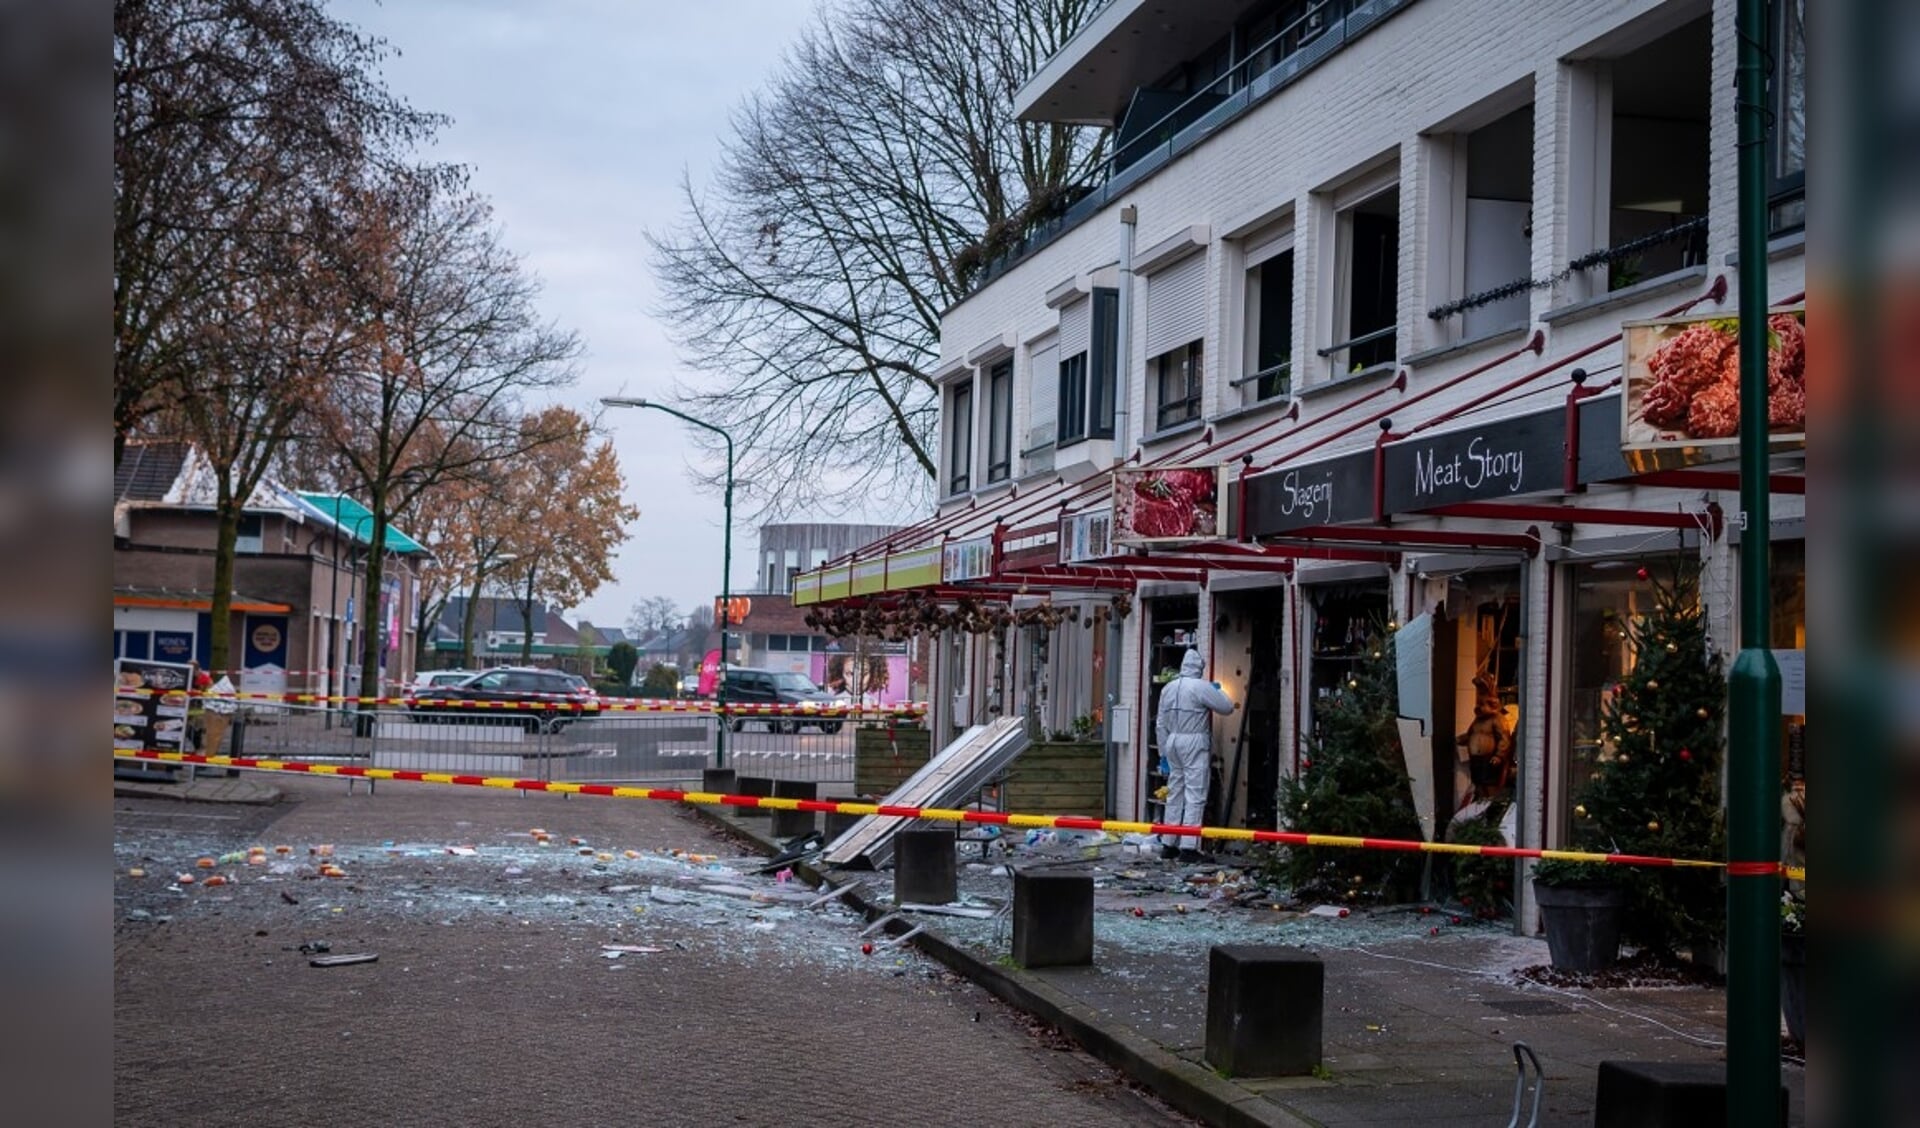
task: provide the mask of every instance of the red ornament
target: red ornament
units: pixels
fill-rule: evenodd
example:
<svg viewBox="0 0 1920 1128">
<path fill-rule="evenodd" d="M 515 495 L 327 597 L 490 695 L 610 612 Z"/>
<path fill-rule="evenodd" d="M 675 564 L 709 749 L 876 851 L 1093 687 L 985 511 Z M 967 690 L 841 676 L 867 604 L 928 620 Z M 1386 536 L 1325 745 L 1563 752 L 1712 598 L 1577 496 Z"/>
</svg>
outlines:
<svg viewBox="0 0 1920 1128">
<path fill-rule="evenodd" d="M 1644 581 L 1649 580 L 1650 574 L 1647 568 L 1641 567 L 1636 571 L 1636 575 L 1639 580 Z"/>
<path fill-rule="evenodd" d="M 1437 926 L 1430 928 L 1429 935 L 1437 937 L 1440 933 L 1440 928 Z"/>
<path fill-rule="evenodd" d="M 1343 907 L 1339 911 L 1338 916 L 1341 918 L 1347 918 L 1349 915 L 1349 910 Z"/>
<path fill-rule="evenodd" d="M 1679 758 L 1683 761 L 1689 761 L 1692 759 L 1690 750 L 1683 748 L 1678 752 Z"/>
<path fill-rule="evenodd" d="M 1143 908 L 1136 907 L 1132 909 L 1132 914 L 1137 918 L 1143 918 L 1145 915 Z"/>
<path fill-rule="evenodd" d="M 874 949 L 872 943 L 868 942 L 861 945 L 861 950 L 864 955 L 871 955 Z"/>
</svg>

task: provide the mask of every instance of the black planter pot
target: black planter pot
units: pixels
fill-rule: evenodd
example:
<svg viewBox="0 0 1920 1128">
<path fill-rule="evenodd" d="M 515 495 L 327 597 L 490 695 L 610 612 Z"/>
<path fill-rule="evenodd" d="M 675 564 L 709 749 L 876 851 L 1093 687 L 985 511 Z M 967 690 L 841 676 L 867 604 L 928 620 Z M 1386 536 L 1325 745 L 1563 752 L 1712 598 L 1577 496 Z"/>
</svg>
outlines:
<svg viewBox="0 0 1920 1128">
<path fill-rule="evenodd" d="M 1782 933 L 1780 939 L 1781 960 L 1780 985 L 1782 1008 L 1790 1038 L 1805 1047 L 1804 1007 L 1805 933 Z"/>
<path fill-rule="evenodd" d="M 1549 886 L 1535 882 L 1534 889 L 1541 912 L 1552 964 L 1558 971 L 1593 972 L 1611 967 L 1617 959 L 1626 902 L 1625 889 L 1604 886 Z"/>
</svg>

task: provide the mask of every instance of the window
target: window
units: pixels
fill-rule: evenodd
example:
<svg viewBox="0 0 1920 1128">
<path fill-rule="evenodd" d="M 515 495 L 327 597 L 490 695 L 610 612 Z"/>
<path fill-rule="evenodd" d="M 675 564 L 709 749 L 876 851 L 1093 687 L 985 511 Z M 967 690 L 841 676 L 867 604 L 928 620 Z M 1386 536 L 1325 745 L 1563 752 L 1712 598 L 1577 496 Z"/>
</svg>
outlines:
<svg viewBox="0 0 1920 1128">
<path fill-rule="evenodd" d="M 1118 290 L 1111 288 L 1095 288 L 1092 297 L 1092 315 L 1088 388 L 1088 435 L 1095 438 L 1111 438 L 1114 433 L 1115 401 L 1117 381 L 1118 327 Z"/>
<path fill-rule="evenodd" d="M 1770 154 L 1770 228 L 1773 233 L 1802 229 L 1805 223 L 1806 65 L 1805 0 L 1775 0 L 1772 53 L 1774 65 L 1769 96 L 1773 125 L 1769 136 Z"/>
<path fill-rule="evenodd" d="M 949 441 L 949 494 L 957 494 L 968 491 L 971 487 L 971 466 L 973 431 L 972 382 L 958 384 L 953 390 L 950 405 Z"/>
<path fill-rule="evenodd" d="M 1437 344 L 1474 339 L 1527 324 L 1530 312 L 1534 154 L 1534 112 L 1530 101 L 1472 129 L 1434 135 L 1424 140 L 1430 154 L 1429 203 L 1425 235 L 1430 248 L 1425 293 L 1438 317 L 1431 317 Z M 1527 82 L 1522 96 L 1531 97 L 1532 82 Z M 1499 113 L 1497 105 L 1481 114 Z"/>
<path fill-rule="evenodd" d="M 1399 189 L 1395 186 L 1335 213 L 1335 264 L 1334 343 L 1322 352 L 1332 359 L 1334 375 L 1392 363 L 1397 355 L 1396 337 L 1398 282 Z"/>
<path fill-rule="evenodd" d="M 1154 358 L 1151 364 L 1154 377 L 1156 412 L 1156 428 L 1162 431 L 1199 418 L 1201 413 L 1204 362 L 1202 341 L 1197 340 Z"/>
<path fill-rule="evenodd" d="M 1251 386 L 1253 403 L 1288 395 L 1291 389 L 1293 341 L 1294 278 L 1295 258 L 1290 235 L 1249 251 L 1245 285 L 1243 376 L 1237 383 L 1243 390 Z M 1284 243 L 1284 249 L 1273 249 Z"/>
<path fill-rule="evenodd" d="M 235 548 L 235 552 L 257 554 L 264 551 L 264 530 L 263 517 L 257 514 L 243 514 L 239 520 Z"/>
<path fill-rule="evenodd" d="M 1086 438 L 1087 368 L 1088 354 L 1084 350 L 1060 362 L 1059 366 L 1057 440 L 1060 446 Z"/>
<path fill-rule="evenodd" d="M 1620 55 L 1579 65 L 1572 72 L 1575 113 L 1570 120 L 1567 254 L 1573 261 L 1591 260 L 1565 296 L 1578 301 L 1705 263 L 1711 121 L 1711 17 L 1704 16 Z"/>
<path fill-rule="evenodd" d="M 997 363 L 990 371 L 988 378 L 989 404 L 989 448 L 988 483 L 998 482 L 1009 478 L 1011 468 L 1011 447 L 1013 363 L 1010 358 Z"/>
</svg>

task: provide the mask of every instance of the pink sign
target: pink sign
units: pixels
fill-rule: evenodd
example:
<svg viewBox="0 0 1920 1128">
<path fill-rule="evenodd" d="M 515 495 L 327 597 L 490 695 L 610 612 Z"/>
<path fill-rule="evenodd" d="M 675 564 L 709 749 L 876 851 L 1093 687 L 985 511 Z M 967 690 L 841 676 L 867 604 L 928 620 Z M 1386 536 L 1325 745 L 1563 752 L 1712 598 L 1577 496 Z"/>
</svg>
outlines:
<svg viewBox="0 0 1920 1128">
<path fill-rule="evenodd" d="M 811 678 L 831 694 L 849 696 L 869 705 L 894 705 L 909 702 L 911 698 L 909 659 L 906 655 L 862 655 L 816 653 L 812 655 Z"/>
<path fill-rule="evenodd" d="M 700 662 L 697 686 L 697 694 L 702 697 L 713 697 L 717 693 L 720 663 L 720 652 L 716 649 L 707 652 Z"/>
</svg>

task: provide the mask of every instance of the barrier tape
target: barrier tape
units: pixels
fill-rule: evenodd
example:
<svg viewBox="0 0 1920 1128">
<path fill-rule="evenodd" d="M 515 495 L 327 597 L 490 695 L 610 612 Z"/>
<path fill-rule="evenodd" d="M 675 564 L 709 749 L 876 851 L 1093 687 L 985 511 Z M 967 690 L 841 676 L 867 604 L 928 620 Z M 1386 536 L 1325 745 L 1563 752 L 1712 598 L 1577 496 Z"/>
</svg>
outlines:
<svg viewBox="0 0 1920 1128">
<path fill-rule="evenodd" d="M 118 696 L 163 696 L 182 692 L 190 699 L 230 702 L 257 701 L 286 704 L 335 704 L 394 705 L 422 711 L 528 710 L 622 712 L 657 712 L 761 716 L 765 715 L 848 718 L 921 717 L 929 710 L 926 702 L 891 705 L 783 705 L 741 702 L 724 704 L 703 700 L 601 698 L 595 702 L 580 702 L 564 699 L 533 699 L 518 701 L 467 700 L 433 698 L 356 696 L 291 693 L 246 692 L 220 693 L 203 690 L 163 690 L 143 687 L 116 690 Z"/>
<path fill-rule="evenodd" d="M 385 780 L 664 801 L 702 805 L 901 818 L 1044 829 L 1079 830 L 1271 843 L 1284 845 L 1368 849 L 1600 863 L 1643 867 L 1728 869 L 1728 863 L 1709 860 L 1418 841 L 1280 831 L 1125 821 L 1078 816 L 1024 814 L 704 792 L 607 784 L 560 782 L 165 751 L 114 749 L 115 758 Z M 1740 862 L 1739 867 L 1768 867 L 1769 873 L 1804 882 L 1806 870 L 1777 863 Z"/>
</svg>

